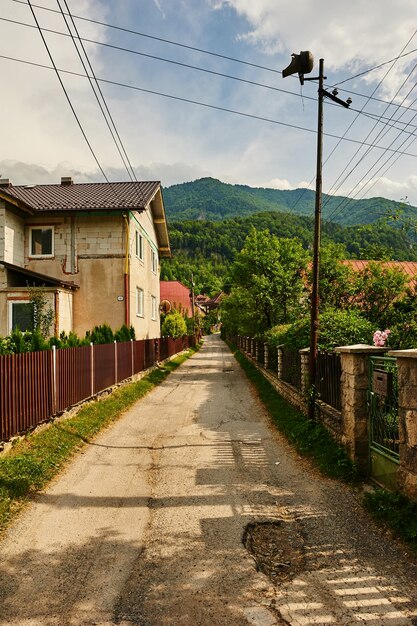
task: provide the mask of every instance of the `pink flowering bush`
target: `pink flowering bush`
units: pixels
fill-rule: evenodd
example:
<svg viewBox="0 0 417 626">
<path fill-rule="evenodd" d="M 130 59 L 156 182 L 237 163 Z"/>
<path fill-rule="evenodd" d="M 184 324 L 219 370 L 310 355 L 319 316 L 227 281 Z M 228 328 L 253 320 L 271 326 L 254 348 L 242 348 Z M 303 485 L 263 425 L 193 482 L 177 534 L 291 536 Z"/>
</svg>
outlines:
<svg viewBox="0 0 417 626">
<path fill-rule="evenodd" d="M 373 338 L 374 345 L 378 347 L 384 347 L 388 338 L 388 337 L 391 332 L 389 329 L 384 330 L 386 331 L 382 331 L 378 330 L 374 333 Z"/>
</svg>

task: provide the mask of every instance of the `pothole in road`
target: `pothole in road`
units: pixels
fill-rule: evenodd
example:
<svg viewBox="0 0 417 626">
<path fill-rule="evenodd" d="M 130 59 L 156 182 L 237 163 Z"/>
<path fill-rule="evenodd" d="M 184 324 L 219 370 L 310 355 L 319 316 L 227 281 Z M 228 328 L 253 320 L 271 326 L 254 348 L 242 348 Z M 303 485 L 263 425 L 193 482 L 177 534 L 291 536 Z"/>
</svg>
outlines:
<svg viewBox="0 0 417 626">
<path fill-rule="evenodd" d="M 243 543 L 255 561 L 257 569 L 269 577 L 272 582 L 277 584 L 291 579 L 305 568 L 305 560 L 303 539 L 292 524 L 281 520 L 254 522 L 247 525 L 242 538 Z"/>
</svg>

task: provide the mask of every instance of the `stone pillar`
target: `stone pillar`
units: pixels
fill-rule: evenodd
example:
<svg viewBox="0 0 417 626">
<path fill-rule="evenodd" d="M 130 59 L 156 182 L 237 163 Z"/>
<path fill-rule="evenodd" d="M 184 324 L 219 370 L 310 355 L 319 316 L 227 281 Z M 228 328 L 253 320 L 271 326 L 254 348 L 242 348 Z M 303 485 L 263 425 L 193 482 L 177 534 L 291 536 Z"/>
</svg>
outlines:
<svg viewBox="0 0 417 626">
<path fill-rule="evenodd" d="M 277 353 L 278 369 L 277 373 L 279 381 L 280 380 L 282 380 L 283 366 L 283 355 L 282 346 L 277 346 Z"/>
<path fill-rule="evenodd" d="M 358 467 L 365 472 L 369 472 L 369 445 L 367 396 L 369 385 L 369 357 L 383 354 L 387 352 L 387 348 L 383 348 L 361 344 L 349 346 L 337 347 L 335 351 L 341 353 L 341 367 L 342 371 L 341 380 L 342 408 L 342 442 L 345 446 L 350 459 L 357 463 Z"/>
<path fill-rule="evenodd" d="M 255 358 L 258 363 L 259 361 L 259 342 L 257 341 L 254 342 L 255 346 Z"/>
<path fill-rule="evenodd" d="M 300 350 L 299 351 L 301 364 L 300 368 L 301 372 L 301 392 L 304 398 L 307 398 L 309 386 L 309 356 L 310 348 L 305 348 Z"/>
<path fill-rule="evenodd" d="M 400 449 L 400 465 L 398 475 L 398 486 L 401 491 L 410 498 L 417 502 L 417 349 L 389 351 L 388 355 L 397 358 L 398 374 L 399 435 Z"/>
<path fill-rule="evenodd" d="M 264 344 L 264 365 L 265 369 L 268 369 L 269 367 L 269 345 L 266 341 Z"/>
</svg>

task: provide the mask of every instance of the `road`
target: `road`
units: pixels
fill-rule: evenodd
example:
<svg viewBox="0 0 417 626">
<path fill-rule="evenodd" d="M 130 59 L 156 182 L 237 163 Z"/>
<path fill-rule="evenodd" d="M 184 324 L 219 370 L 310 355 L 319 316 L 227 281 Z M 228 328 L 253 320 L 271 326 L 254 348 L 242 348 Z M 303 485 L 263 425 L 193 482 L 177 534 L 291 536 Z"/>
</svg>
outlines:
<svg viewBox="0 0 417 626">
<path fill-rule="evenodd" d="M 207 339 L 201 351 L 170 375 L 166 381 L 129 410 L 70 463 L 64 472 L 21 514 L 0 543 L 0 624 L 56 626 L 102 625 L 181 626 L 255 626 L 327 624 L 410 625 L 417 622 L 417 569 L 403 547 L 388 539 L 361 508 L 359 494 L 335 481 L 324 478 L 306 461 L 301 459 L 272 427 L 267 415 L 227 347 L 216 335 Z"/>
</svg>

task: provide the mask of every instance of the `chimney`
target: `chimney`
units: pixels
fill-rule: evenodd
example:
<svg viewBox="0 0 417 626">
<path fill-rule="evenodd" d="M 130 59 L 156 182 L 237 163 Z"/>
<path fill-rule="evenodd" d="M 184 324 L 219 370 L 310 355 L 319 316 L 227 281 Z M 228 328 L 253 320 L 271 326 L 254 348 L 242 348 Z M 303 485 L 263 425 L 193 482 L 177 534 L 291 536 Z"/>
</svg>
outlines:
<svg viewBox="0 0 417 626">
<path fill-rule="evenodd" d="M 7 187 L 12 186 L 12 183 L 10 179 L 6 178 L 0 178 L 0 187 L 4 188 Z"/>
<path fill-rule="evenodd" d="M 61 177 L 61 186 L 68 186 L 73 185 L 73 181 L 72 177 L 68 176 L 70 177 Z"/>
</svg>

